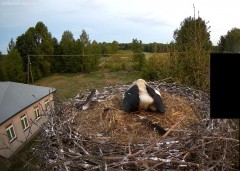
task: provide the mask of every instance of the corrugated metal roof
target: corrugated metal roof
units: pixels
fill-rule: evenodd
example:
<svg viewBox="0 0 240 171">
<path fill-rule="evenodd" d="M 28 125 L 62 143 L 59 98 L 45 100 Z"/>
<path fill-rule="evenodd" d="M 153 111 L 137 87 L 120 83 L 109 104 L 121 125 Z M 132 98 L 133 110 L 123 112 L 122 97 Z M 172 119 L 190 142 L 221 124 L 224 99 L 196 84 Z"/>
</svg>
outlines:
<svg viewBox="0 0 240 171">
<path fill-rule="evenodd" d="M 7 120 L 19 112 L 27 107 L 32 104 L 53 92 L 57 90 L 55 88 L 39 86 L 32 85 L 20 83 L 12 82 L 0 82 L 0 124 Z"/>
</svg>

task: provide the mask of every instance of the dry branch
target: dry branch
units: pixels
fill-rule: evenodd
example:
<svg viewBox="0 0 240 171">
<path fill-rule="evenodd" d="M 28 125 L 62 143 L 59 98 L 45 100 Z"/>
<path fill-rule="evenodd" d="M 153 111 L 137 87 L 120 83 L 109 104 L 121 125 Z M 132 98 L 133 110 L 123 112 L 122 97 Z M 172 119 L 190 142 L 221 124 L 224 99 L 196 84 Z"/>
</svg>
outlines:
<svg viewBox="0 0 240 171">
<path fill-rule="evenodd" d="M 49 122 L 42 126 L 43 130 L 39 139 L 40 142 L 32 153 L 38 160 L 37 166 L 39 170 L 67 170 L 71 171 L 80 170 L 162 170 L 166 169 L 173 170 L 236 170 L 239 165 L 239 140 L 235 138 L 239 130 L 239 126 L 230 127 L 231 120 L 211 120 L 209 117 L 209 96 L 203 92 L 192 89 L 188 87 L 180 87 L 175 84 L 168 84 L 164 82 L 148 82 L 152 87 L 159 88 L 167 106 L 167 115 L 158 115 L 141 111 L 136 113 L 128 114 L 124 113 L 121 108 L 122 93 L 127 89 L 129 85 L 117 85 L 114 87 L 106 87 L 97 93 L 86 92 L 79 97 L 65 103 L 56 104 L 56 109 L 51 114 L 47 115 Z M 152 129 L 150 130 L 139 121 L 139 116 L 146 118 L 150 118 L 153 124 L 159 123 L 165 127 L 167 131 L 163 136 L 156 134 Z M 79 111 L 76 107 L 76 103 L 80 101 L 85 102 L 90 101 L 88 109 Z"/>
</svg>

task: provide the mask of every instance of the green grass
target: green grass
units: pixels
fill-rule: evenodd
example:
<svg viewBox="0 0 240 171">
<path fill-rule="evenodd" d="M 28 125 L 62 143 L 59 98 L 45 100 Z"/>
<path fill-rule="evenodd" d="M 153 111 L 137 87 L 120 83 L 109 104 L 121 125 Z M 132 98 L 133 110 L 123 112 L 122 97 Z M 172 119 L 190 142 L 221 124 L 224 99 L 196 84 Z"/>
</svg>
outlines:
<svg viewBox="0 0 240 171">
<path fill-rule="evenodd" d="M 131 50 L 118 50 L 118 52 L 116 53 L 121 54 L 133 54 L 133 51 Z"/>
<path fill-rule="evenodd" d="M 56 88 L 57 90 L 55 95 L 60 99 L 64 101 L 75 96 L 80 92 L 87 91 L 93 89 L 99 89 L 105 86 L 109 86 L 119 84 L 124 84 L 129 83 L 141 77 L 141 73 L 135 71 L 134 67 L 137 63 L 132 61 L 132 54 L 133 54 L 131 50 L 119 50 L 117 54 L 108 57 L 104 57 L 100 58 L 99 63 L 101 64 L 98 68 L 98 70 L 87 74 L 85 73 L 60 73 L 49 76 L 36 81 L 35 83 L 36 85 L 52 87 Z M 165 57 L 165 54 L 156 54 L 154 55 L 160 58 Z M 154 54 L 152 53 L 146 53 L 146 58 L 148 58 Z"/>
<path fill-rule="evenodd" d="M 35 84 L 42 86 L 53 87 L 57 89 L 55 96 L 64 101 L 75 96 L 80 92 L 87 91 L 93 89 L 100 89 L 106 86 L 110 86 L 118 84 L 123 84 L 130 83 L 137 79 L 141 77 L 141 73 L 134 71 L 133 66 L 135 64 L 132 59 L 131 51 L 120 51 L 121 54 L 114 55 L 107 57 L 102 57 L 99 61 L 100 65 L 101 64 L 98 68 L 98 70 L 90 73 L 60 73 L 49 76 L 36 81 Z"/>
<path fill-rule="evenodd" d="M 123 84 L 131 82 L 136 79 L 140 78 L 140 73 L 138 72 L 130 72 L 132 73 L 120 71 L 118 72 L 104 72 L 100 70 L 101 71 L 97 71 L 87 74 L 80 73 L 70 74 L 55 74 L 41 79 L 36 82 L 36 85 L 51 87 L 53 87 L 57 89 L 56 96 L 62 100 L 66 100 L 75 96 L 80 92 L 81 92 L 93 89 L 99 89 L 105 86 L 109 86 L 119 84 Z"/>
<path fill-rule="evenodd" d="M 98 70 L 87 74 L 85 73 L 58 73 L 41 79 L 34 82 L 37 85 L 51 87 L 53 87 L 57 89 L 55 96 L 64 101 L 75 96 L 80 92 L 87 91 L 93 89 L 99 89 L 103 87 L 108 86 L 119 84 L 123 84 L 130 83 L 139 78 L 141 78 L 141 73 L 135 71 L 136 62 L 133 62 L 132 51 L 128 50 L 118 50 L 118 54 L 114 54 L 110 56 L 100 58 L 99 63 Z"/>
<path fill-rule="evenodd" d="M 153 56 L 164 57 L 169 57 L 169 53 L 154 53 L 144 52 L 146 58 L 148 59 Z"/>
</svg>

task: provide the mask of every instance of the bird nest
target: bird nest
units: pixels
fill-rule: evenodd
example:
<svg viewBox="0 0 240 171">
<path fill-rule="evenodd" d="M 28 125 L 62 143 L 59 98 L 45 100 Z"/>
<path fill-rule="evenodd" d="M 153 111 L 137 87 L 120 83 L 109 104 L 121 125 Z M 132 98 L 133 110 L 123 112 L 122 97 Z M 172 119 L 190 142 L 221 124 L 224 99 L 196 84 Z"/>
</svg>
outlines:
<svg viewBox="0 0 240 171">
<path fill-rule="evenodd" d="M 225 119 L 221 120 L 220 119 L 214 120 L 209 118 L 209 97 L 206 93 L 187 87 L 181 87 L 175 84 L 168 84 L 165 82 L 148 82 L 150 86 L 160 89 L 163 101 L 166 107 L 166 112 L 163 114 L 153 112 L 141 111 L 126 113 L 122 110 L 122 106 L 123 94 L 130 85 L 118 85 L 110 87 L 105 87 L 92 96 L 90 106 L 84 109 L 79 106 L 90 97 L 91 93 L 87 91 L 64 103 L 59 103 L 55 102 L 55 109 L 51 113 L 47 115 L 49 121 L 43 126 L 44 130 L 41 134 L 40 139 L 43 140 L 41 145 L 33 152 L 38 159 L 38 168 L 47 170 L 54 168 L 58 170 L 144 170 L 163 170 L 161 169 L 187 170 L 191 169 L 196 170 L 237 170 L 239 163 L 239 140 L 235 138 L 239 131 L 239 126 L 230 120 Z M 159 125 L 168 131 L 164 135 L 160 135 L 155 128 Z"/>
<path fill-rule="evenodd" d="M 181 120 L 177 127 L 173 130 L 171 135 L 174 136 L 179 133 L 184 132 L 184 129 L 195 123 L 199 122 L 198 118 L 194 112 L 190 104 L 186 98 L 177 96 L 166 92 L 162 92 L 162 98 L 164 99 L 164 103 L 166 107 L 166 113 L 162 114 L 156 113 L 154 112 L 140 111 L 129 113 L 124 112 L 122 109 L 122 101 L 123 93 L 121 92 L 111 96 L 111 98 L 94 104 L 87 110 L 78 113 L 75 119 L 73 124 L 73 128 L 82 135 L 91 136 L 98 140 L 104 139 L 106 140 L 125 145 L 130 143 L 137 144 L 149 143 L 161 137 L 154 128 L 151 127 L 151 123 L 157 125 L 159 125 L 167 130 L 168 130 L 175 124 L 180 120 Z"/>
</svg>

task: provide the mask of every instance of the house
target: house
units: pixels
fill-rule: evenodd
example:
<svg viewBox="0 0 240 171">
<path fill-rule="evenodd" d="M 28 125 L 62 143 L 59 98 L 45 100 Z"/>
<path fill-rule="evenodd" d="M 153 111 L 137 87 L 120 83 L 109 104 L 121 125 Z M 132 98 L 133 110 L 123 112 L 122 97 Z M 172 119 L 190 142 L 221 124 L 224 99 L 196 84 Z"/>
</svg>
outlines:
<svg viewBox="0 0 240 171">
<path fill-rule="evenodd" d="M 45 114 L 52 109 L 53 105 L 53 93 L 57 90 L 50 87 L 45 87 L 26 84 L 13 82 L 0 82 L 0 156 L 8 158 L 22 147 L 32 138 L 40 131 L 40 125 L 44 123 L 46 120 Z"/>
</svg>

